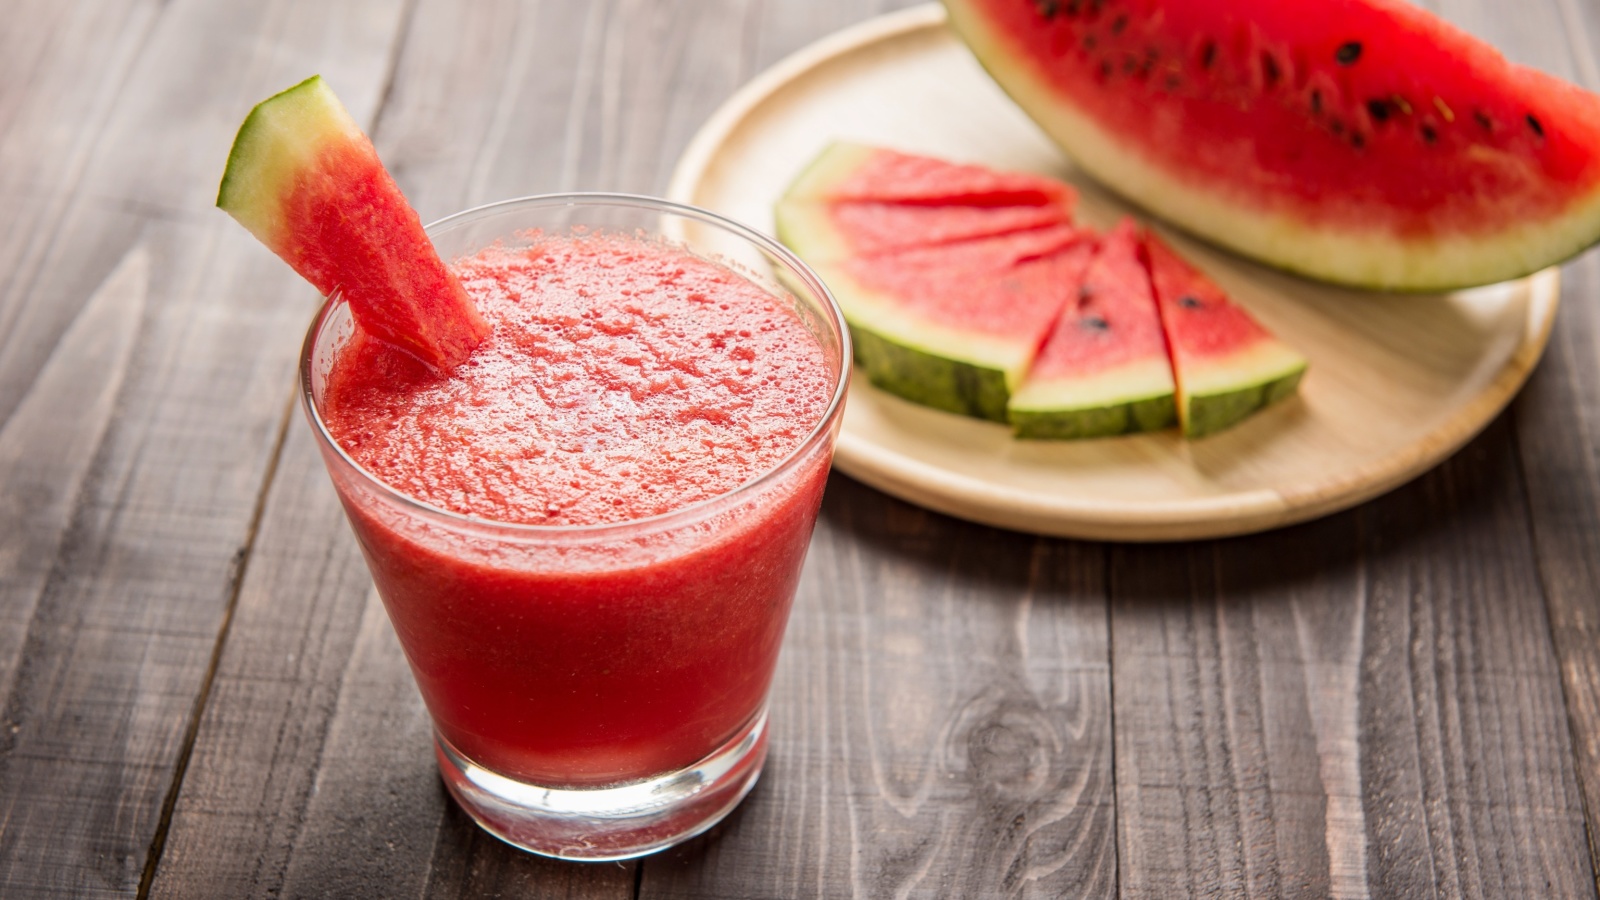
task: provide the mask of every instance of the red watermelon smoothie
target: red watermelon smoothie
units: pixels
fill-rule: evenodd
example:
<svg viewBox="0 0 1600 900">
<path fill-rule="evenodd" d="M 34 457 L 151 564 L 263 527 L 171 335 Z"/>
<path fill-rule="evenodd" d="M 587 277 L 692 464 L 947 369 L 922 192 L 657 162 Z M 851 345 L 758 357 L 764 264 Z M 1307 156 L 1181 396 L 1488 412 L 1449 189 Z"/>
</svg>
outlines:
<svg viewBox="0 0 1600 900">
<path fill-rule="evenodd" d="M 494 330 L 467 362 L 444 375 L 355 330 L 347 309 L 335 296 L 312 325 L 303 359 L 303 398 L 324 458 L 435 725 L 439 769 L 456 800 L 485 828 L 510 843 L 542 854 L 577 859 L 620 859 L 658 850 L 714 825 L 752 788 L 766 754 L 766 697 L 827 474 L 847 380 L 849 345 L 837 308 L 811 272 L 770 239 L 711 214 L 655 200 L 617 195 L 566 195 L 497 203 L 431 225 L 428 231 Z"/>
</svg>

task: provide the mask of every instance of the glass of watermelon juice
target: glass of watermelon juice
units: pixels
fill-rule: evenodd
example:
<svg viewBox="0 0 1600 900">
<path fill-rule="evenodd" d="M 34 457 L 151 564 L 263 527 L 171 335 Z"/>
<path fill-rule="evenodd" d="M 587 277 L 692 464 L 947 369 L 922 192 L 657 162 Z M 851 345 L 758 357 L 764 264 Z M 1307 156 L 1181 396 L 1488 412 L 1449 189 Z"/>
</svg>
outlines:
<svg viewBox="0 0 1600 900">
<path fill-rule="evenodd" d="M 580 194 L 518 199 L 462 212 L 428 227 L 430 236 L 496 329 L 484 346 L 450 376 L 436 376 L 362 335 L 336 292 L 309 329 L 301 361 L 303 408 L 435 726 L 435 754 L 444 782 L 459 804 L 489 833 L 532 852 L 570 859 L 615 860 L 649 853 L 700 833 L 727 814 L 753 786 L 766 756 L 768 691 L 839 428 L 851 352 L 841 314 L 820 281 L 781 244 L 712 213 L 641 196 Z M 419 432 L 431 436 L 433 459 L 411 448 L 382 452 Z M 541 290 L 555 306 L 509 327 Z"/>
</svg>

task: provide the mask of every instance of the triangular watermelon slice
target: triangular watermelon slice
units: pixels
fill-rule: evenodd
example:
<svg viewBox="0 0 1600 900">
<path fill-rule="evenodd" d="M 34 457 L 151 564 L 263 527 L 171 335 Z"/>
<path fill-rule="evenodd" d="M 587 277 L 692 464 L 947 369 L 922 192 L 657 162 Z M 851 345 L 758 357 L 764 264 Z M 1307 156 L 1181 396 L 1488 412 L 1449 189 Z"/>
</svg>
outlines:
<svg viewBox="0 0 1600 900">
<path fill-rule="evenodd" d="M 1072 188 L 1060 181 L 1028 173 L 1005 171 L 839 140 L 827 146 L 794 180 L 784 194 L 785 199 L 800 201 L 863 201 L 908 204 L 989 206 L 1040 205 L 1066 202 L 1069 214 L 1075 194 Z"/>
<path fill-rule="evenodd" d="M 775 207 L 776 232 L 781 241 L 792 247 L 803 248 L 807 261 L 857 256 L 1004 234 L 1020 230 L 1071 222 L 1077 193 L 1066 184 L 1033 174 L 1004 172 L 850 143 L 832 143 L 798 176 Z"/>
<path fill-rule="evenodd" d="M 1232 302 L 1216 284 L 1181 259 L 1153 234 L 1145 233 L 1142 249 L 1165 332 L 1177 389 L 1178 416 L 1186 437 L 1200 437 L 1233 425 L 1263 407 L 1292 395 L 1307 367 L 1305 358 L 1269 333 L 1247 311 Z"/>
<path fill-rule="evenodd" d="M 490 329 L 430 243 L 419 219 L 381 163 L 370 141 L 318 75 L 256 105 L 239 129 L 216 202 L 325 295 L 339 289 L 362 331 L 404 350 L 436 369 L 450 369 L 464 360 Z"/>
<path fill-rule="evenodd" d="M 850 143 L 835 143 L 826 148 L 793 182 L 774 210 L 779 238 L 816 269 L 836 296 L 852 329 L 858 368 L 878 387 L 924 405 L 1003 422 L 1010 393 L 1021 380 L 1061 306 L 1073 295 L 1072 281 L 1087 254 L 1086 235 L 1070 223 L 1076 194 L 1068 185 L 1038 175 L 1000 171 Z"/>
<path fill-rule="evenodd" d="M 931 247 L 812 263 L 836 297 L 850 325 L 859 369 L 879 388 L 933 408 L 1005 422 L 1008 398 L 1026 372 L 1062 306 L 1076 294 L 1076 278 L 1090 251 L 1087 233 L 1065 224 Z"/>
<path fill-rule="evenodd" d="M 1012 396 L 1008 411 L 1017 436 L 1027 438 L 1089 438 L 1160 429 L 1176 424 L 1174 383 L 1160 317 L 1142 257 L 1139 229 L 1131 219 L 1125 219 L 1100 242 L 1078 285 L 1076 298 L 1065 306 L 1021 388 Z"/>
</svg>

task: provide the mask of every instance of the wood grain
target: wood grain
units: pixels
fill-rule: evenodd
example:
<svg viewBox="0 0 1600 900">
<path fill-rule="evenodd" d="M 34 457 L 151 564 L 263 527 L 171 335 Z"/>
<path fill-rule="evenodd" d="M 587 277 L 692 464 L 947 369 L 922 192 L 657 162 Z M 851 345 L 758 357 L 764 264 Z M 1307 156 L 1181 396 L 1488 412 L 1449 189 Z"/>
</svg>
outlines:
<svg viewBox="0 0 1600 900">
<path fill-rule="evenodd" d="M 385 67 L 382 5 L 353 3 L 322 11 L 177 3 L 158 8 L 79 6 L 61 28 L 34 36 L 75 53 L 40 64 L 47 83 L 66 78 L 55 66 L 78 65 L 84 82 L 62 94 L 93 135 L 35 130 L 40 158 L 22 170 L 68 181 L 41 187 L 64 192 L 29 208 L 40 246 L 25 247 L 5 302 L 7 324 L 0 362 L 6 412 L 25 413 L 30 384 L 45 391 L 52 348 L 66 349 L 78 317 L 88 329 L 115 323 L 130 342 L 118 372 L 102 372 L 90 356 L 76 360 L 86 387 L 116 381 L 114 402 L 90 405 L 75 437 L 98 442 L 70 452 L 92 454 L 80 486 L 67 488 L 73 505 L 30 614 L 3 708 L 7 728 L 0 759 L 0 896 L 134 894 L 149 860 L 226 613 L 277 430 L 303 310 L 283 302 L 292 279 L 258 261 L 259 250 L 223 231 L 234 227 L 210 209 L 217 169 L 236 123 L 209 114 L 282 78 L 273 66 L 302 70 L 318 55 L 331 60 L 328 70 L 377 96 Z M 96 307 L 87 300 L 119 265 L 146 258 L 150 301 L 95 325 Z M 19 546 L 27 521 L 0 522 L 6 546 Z M 48 445 L 48 431 L 33 433 L 31 450 L 41 458 L 68 450 Z M 25 125 L 50 94 L 18 104 Z M 28 134 L 18 134 L 11 151 L 28 150 Z"/>
<path fill-rule="evenodd" d="M 492 198 L 563 189 L 664 190 L 674 162 L 704 119 L 747 80 L 788 52 L 901 1 L 735 0 L 566 4 L 521 0 L 55 2 L 16 0 L 0 41 L 0 469 L 0 897 L 925 897 L 1596 897 L 1594 836 L 1600 829 L 1600 343 L 1594 255 L 1565 267 L 1562 311 L 1547 357 L 1511 411 L 1445 465 L 1389 496 L 1345 514 L 1254 538 L 1158 546 L 1105 546 L 993 530 L 909 506 L 839 474 L 831 481 L 775 685 L 770 768 L 749 800 L 711 834 L 639 863 L 585 867 L 535 859 L 491 840 L 448 802 L 432 769 L 427 718 L 292 398 L 294 354 L 315 298 L 210 203 L 228 140 L 252 101 L 320 69 L 364 123 L 426 219 Z M 1599 87 L 1600 8 L 1577 0 L 1535 0 L 1511 13 L 1491 0 L 1426 3 L 1530 63 Z"/>
<path fill-rule="evenodd" d="M 1600 859 L 1600 728 L 1600 473 L 1594 448 L 1600 447 L 1600 413 L 1595 386 L 1600 384 L 1600 319 L 1593 300 L 1600 289 L 1600 259 L 1592 252 L 1564 268 L 1564 290 L 1569 301 L 1559 317 L 1547 359 L 1513 407 L 1522 477 L 1526 488 L 1541 585 L 1546 596 L 1552 637 L 1560 667 L 1579 780 L 1587 809 L 1592 859 Z M 1498 21 L 1494 4 L 1480 0 L 1450 0 L 1446 13 L 1479 33 L 1492 33 L 1510 58 L 1542 67 L 1590 90 L 1600 90 L 1600 7 L 1571 0 L 1554 0 L 1525 11 L 1513 28 Z"/>
<path fill-rule="evenodd" d="M 641 897 L 953 896 L 1110 897 L 1115 889 L 1110 729 L 1103 549 L 993 531 L 893 501 L 838 475 L 829 487 L 772 700 L 773 751 L 764 783 L 712 838 L 670 852 L 644 866 Z"/>
<path fill-rule="evenodd" d="M 1113 644 L 1121 881 L 1125 897 L 1171 896 L 1176 884 L 1207 885 L 1220 896 L 1592 896 L 1593 884 L 1567 729 L 1508 427 L 1503 421 L 1457 457 L 1411 486 L 1356 512 L 1253 540 L 1181 548 L 1181 565 L 1160 564 L 1154 549 L 1128 548 L 1113 552 Z"/>
</svg>

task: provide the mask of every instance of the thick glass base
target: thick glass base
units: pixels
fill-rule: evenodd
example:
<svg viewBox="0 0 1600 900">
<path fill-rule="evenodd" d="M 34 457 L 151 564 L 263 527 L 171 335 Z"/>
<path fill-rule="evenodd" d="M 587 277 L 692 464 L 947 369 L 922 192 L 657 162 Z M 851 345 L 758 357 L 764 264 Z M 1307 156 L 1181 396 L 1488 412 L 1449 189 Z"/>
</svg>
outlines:
<svg viewBox="0 0 1600 900">
<path fill-rule="evenodd" d="M 647 855 L 704 832 L 726 816 L 755 785 L 767 755 L 766 708 L 722 746 L 693 766 L 648 780 L 604 788 L 555 788 L 523 783 L 496 774 L 471 762 L 440 736 L 435 735 L 436 756 L 442 779 L 460 806 L 486 831 L 512 845 L 540 855 L 570 860 L 611 861 Z"/>
</svg>

